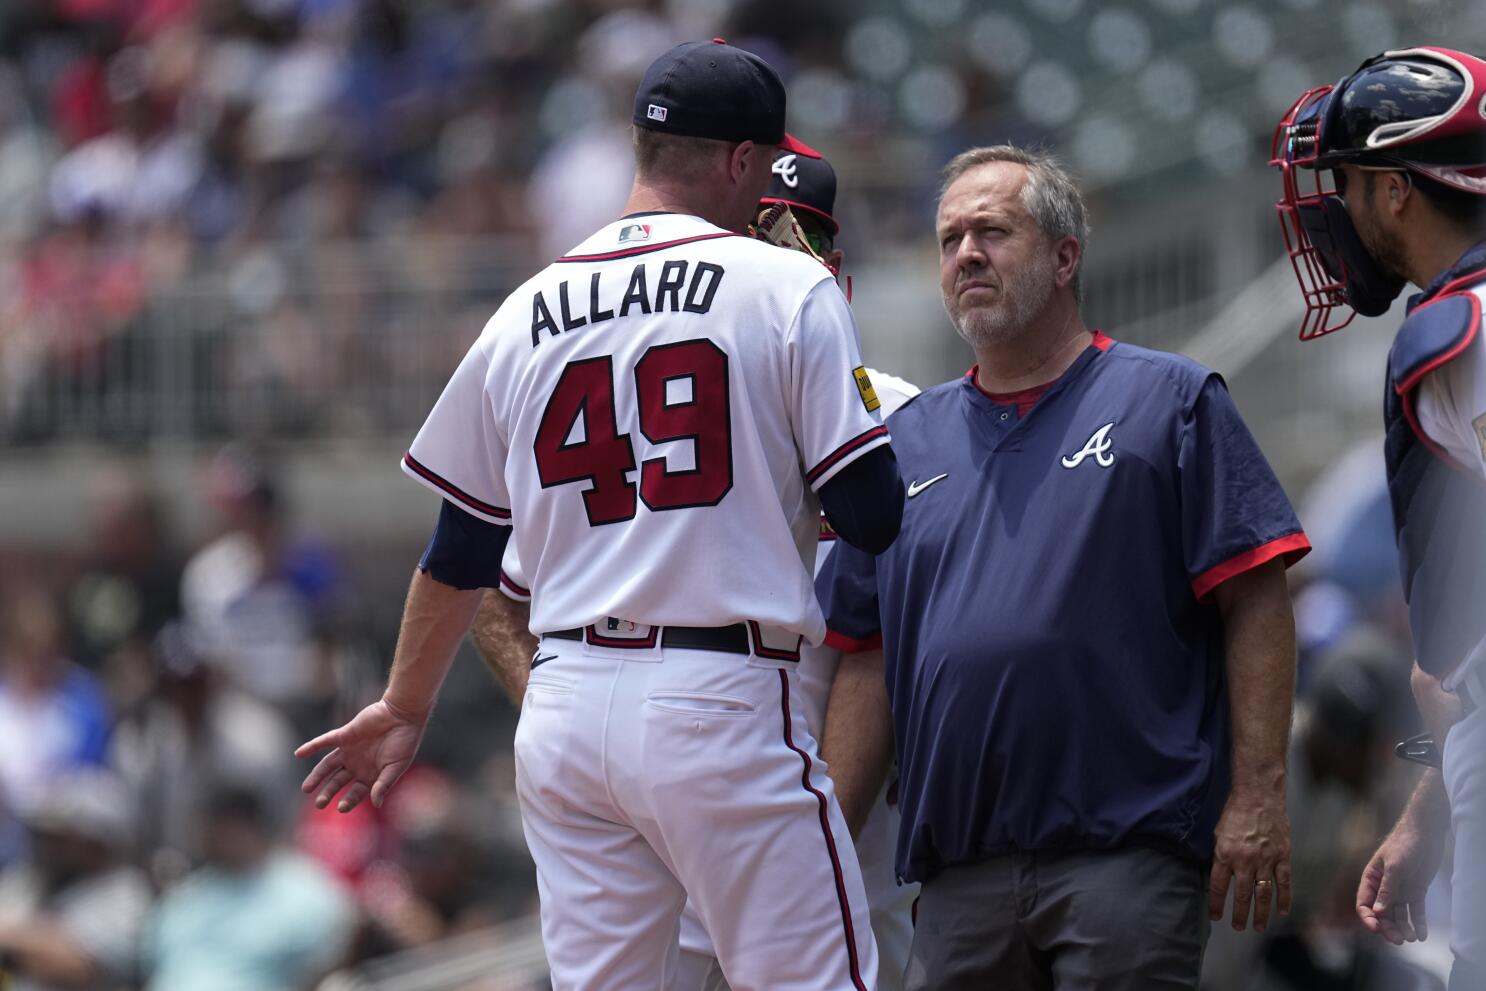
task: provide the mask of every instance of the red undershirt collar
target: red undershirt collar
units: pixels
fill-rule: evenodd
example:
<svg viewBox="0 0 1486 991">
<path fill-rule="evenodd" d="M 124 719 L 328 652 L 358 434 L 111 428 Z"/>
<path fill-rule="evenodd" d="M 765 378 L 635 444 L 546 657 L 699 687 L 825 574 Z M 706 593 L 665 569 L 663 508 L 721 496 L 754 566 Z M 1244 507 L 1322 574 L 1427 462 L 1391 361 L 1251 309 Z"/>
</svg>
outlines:
<svg viewBox="0 0 1486 991">
<path fill-rule="evenodd" d="M 973 383 L 980 392 L 993 402 L 1002 405 L 1016 405 L 1019 417 L 1024 416 L 1057 380 L 1053 380 L 1027 389 L 1006 393 L 991 393 L 984 389 L 978 381 L 978 364 L 970 368 L 969 374 Z M 1115 342 L 1101 331 L 1095 330 L 1090 345 L 1105 352 Z"/>
</svg>

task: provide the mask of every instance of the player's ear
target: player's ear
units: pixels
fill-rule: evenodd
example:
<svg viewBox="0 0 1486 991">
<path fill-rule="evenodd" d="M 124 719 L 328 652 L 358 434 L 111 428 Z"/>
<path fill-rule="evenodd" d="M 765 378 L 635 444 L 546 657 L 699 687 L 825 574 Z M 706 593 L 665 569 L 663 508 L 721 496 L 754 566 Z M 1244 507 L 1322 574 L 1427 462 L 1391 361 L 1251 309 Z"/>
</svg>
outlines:
<svg viewBox="0 0 1486 991">
<path fill-rule="evenodd" d="M 1072 284 L 1081 262 L 1082 247 L 1075 237 L 1068 236 L 1061 239 L 1056 245 L 1054 279 L 1057 288 L 1065 288 Z"/>
<path fill-rule="evenodd" d="M 750 177 L 751 170 L 755 167 L 756 152 L 758 147 L 752 140 L 745 140 L 734 146 L 730 155 L 729 164 L 729 175 L 735 183 L 741 182 Z"/>
<path fill-rule="evenodd" d="M 1389 213 L 1396 216 L 1402 211 L 1412 190 L 1412 175 L 1405 171 L 1400 170 L 1383 173 L 1386 189 L 1386 200 Z"/>
<path fill-rule="evenodd" d="M 841 249 L 837 248 L 826 253 L 823 259 L 824 262 L 831 271 L 839 276 L 844 259 L 844 253 Z"/>
</svg>

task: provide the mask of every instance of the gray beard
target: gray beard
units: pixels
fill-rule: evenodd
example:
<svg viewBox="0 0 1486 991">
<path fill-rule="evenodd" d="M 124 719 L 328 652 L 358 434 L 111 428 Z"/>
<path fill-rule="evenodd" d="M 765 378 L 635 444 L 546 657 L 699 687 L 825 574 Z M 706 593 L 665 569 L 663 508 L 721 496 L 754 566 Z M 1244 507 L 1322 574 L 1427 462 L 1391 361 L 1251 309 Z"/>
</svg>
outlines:
<svg viewBox="0 0 1486 991">
<path fill-rule="evenodd" d="M 959 335 L 973 348 L 984 348 L 1014 340 L 1026 332 L 1033 318 L 1044 308 L 1054 291 L 1053 278 L 1055 263 L 1052 258 L 1045 257 L 1013 276 L 1003 280 L 1001 298 L 990 306 L 978 307 L 956 313 L 947 298 L 944 302 Z"/>
</svg>

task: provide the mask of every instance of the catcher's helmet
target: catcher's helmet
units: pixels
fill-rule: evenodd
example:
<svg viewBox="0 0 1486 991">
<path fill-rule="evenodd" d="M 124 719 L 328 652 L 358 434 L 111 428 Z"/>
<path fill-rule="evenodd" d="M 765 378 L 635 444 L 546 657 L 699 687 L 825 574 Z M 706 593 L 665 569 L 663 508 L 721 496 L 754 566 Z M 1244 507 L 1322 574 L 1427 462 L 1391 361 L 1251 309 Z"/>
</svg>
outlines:
<svg viewBox="0 0 1486 991">
<path fill-rule="evenodd" d="M 1303 94 L 1283 117 L 1275 132 L 1270 164 L 1282 170 L 1285 197 L 1276 204 L 1289 253 L 1308 306 L 1300 334 L 1302 341 L 1342 328 L 1359 312 L 1372 317 L 1384 313 L 1403 287 L 1403 280 L 1381 269 L 1362 244 L 1337 190 L 1323 187 L 1323 173 L 1349 163 L 1365 169 L 1402 170 L 1462 192 L 1486 196 L 1486 61 L 1465 53 L 1442 48 L 1424 47 L 1385 52 L 1372 58 L 1334 86 L 1319 87 Z M 1297 169 L 1310 169 L 1311 180 L 1303 181 Z"/>
</svg>

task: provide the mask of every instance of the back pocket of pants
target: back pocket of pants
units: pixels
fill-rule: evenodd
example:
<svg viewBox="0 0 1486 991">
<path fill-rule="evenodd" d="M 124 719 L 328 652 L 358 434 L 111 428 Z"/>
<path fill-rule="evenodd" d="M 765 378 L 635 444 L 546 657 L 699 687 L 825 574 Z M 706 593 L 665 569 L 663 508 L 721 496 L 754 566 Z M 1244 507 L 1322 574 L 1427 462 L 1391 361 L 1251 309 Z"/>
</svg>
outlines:
<svg viewBox="0 0 1486 991">
<path fill-rule="evenodd" d="M 534 674 L 528 678 L 527 691 L 544 694 L 565 695 L 572 694 L 575 688 L 575 683 L 544 672 L 540 675 Z"/>
<path fill-rule="evenodd" d="M 648 705 L 659 710 L 690 715 L 747 715 L 756 711 L 756 706 L 750 700 L 735 696 L 714 693 L 672 690 L 651 692 L 645 700 Z"/>
</svg>

